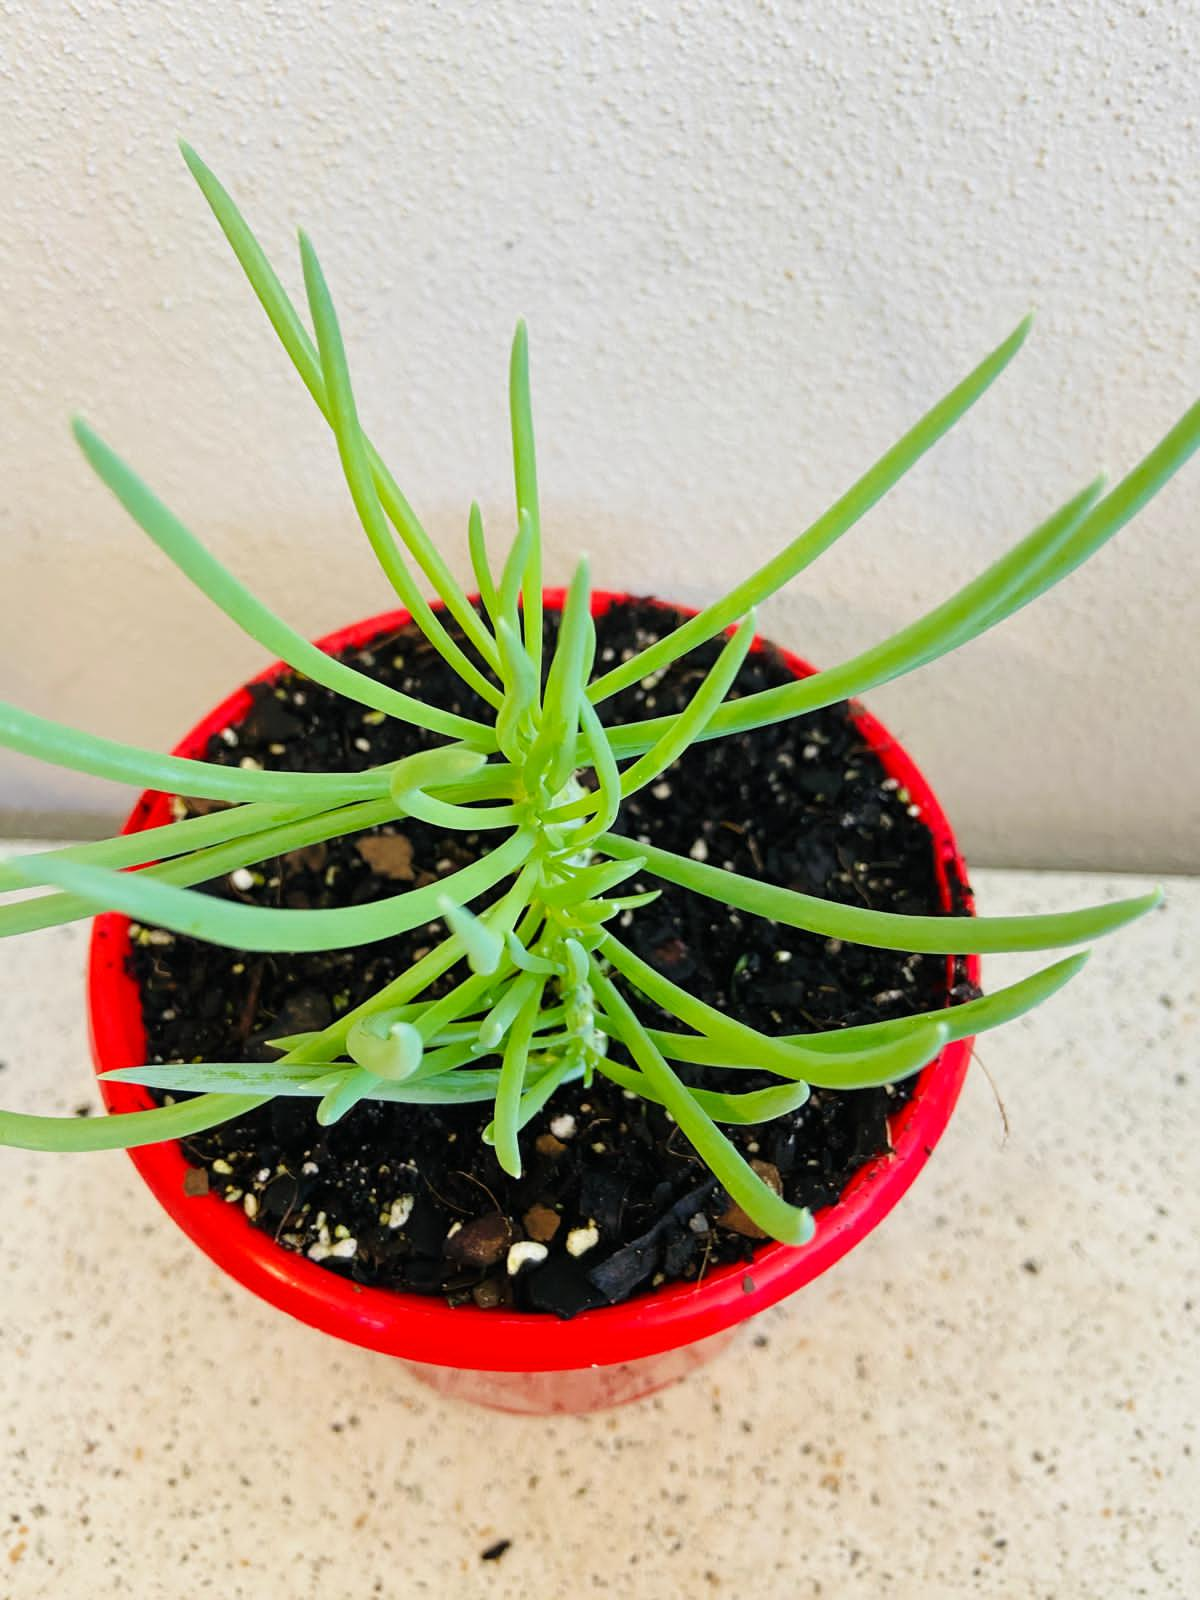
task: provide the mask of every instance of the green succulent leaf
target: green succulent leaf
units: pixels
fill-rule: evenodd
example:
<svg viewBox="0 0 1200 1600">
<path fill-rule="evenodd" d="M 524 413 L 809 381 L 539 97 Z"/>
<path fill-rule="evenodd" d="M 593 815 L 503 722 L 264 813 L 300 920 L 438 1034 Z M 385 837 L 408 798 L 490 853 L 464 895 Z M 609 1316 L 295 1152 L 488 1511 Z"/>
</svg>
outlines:
<svg viewBox="0 0 1200 1600">
<path fill-rule="evenodd" d="M 555 1093 L 564 1083 L 574 1081 L 583 1075 L 585 1069 L 583 1063 L 576 1054 L 568 1052 L 562 1058 L 545 1067 L 536 1079 L 521 1095 L 518 1108 L 512 1119 L 514 1130 L 518 1134 L 546 1105 Z M 481 1136 L 484 1143 L 494 1147 L 496 1140 L 496 1125 L 494 1120 L 484 1128 Z"/>
<path fill-rule="evenodd" d="M 357 1021 L 347 1035 L 347 1051 L 356 1063 L 378 1078 L 393 1082 L 400 1082 L 412 1077 L 421 1067 L 425 1045 L 420 1031 L 410 1022 L 387 1012 L 376 1012 Z"/>
<path fill-rule="evenodd" d="M 589 901 L 604 895 L 638 873 L 645 864 L 645 858 L 634 857 L 628 861 L 609 861 L 574 869 L 568 869 L 562 880 L 543 887 L 540 898 L 548 907 L 562 907 Z"/>
<path fill-rule="evenodd" d="M 580 704 L 581 728 L 596 779 L 598 800 L 596 811 L 592 819 L 581 826 L 575 836 L 577 844 L 582 847 L 588 845 L 611 827 L 618 817 L 622 800 L 621 779 L 609 734 L 602 725 L 593 705 L 586 697 Z"/>
<path fill-rule="evenodd" d="M 760 882 L 649 846 L 606 833 L 598 842 L 606 852 L 623 859 L 636 854 L 645 857 L 644 871 L 742 911 L 831 938 L 887 949 L 936 954 L 991 953 L 1038 951 L 1089 942 L 1129 924 L 1162 904 L 1162 890 L 1076 911 L 1029 916 L 985 917 L 926 916 L 889 913 L 845 905 Z"/>
<path fill-rule="evenodd" d="M 492 731 L 484 724 L 441 710 L 391 688 L 333 658 L 301 636 L 260 601 L 213 556 L 143 482 L 80 418 L 73 423 L 74 434 L 89 464 L 139 526 L 188 579 L 248 635 L 308 678 L 361 704 L 448 737 L 479 740 L 483 748 L 494 747 Z"/>
<path fill-rule="evenodd" d="M 685 709 L 674 717 L 662 719 L 662 732 L 642 757 L 620 774 L 620 797 L 627 798 L 657 778 L 698 739 L 714 717 L 732 686 L 745 660 L 754 638 L 754 617 L 752 613 L 741 622 L 725 644 L 719 656 Z M 559 821 L 586 814 L 597 809 L 597 802 L 589 796 L 551 813 L 551 821 Z"/>
<path fill-rule="evenodd" d="M 1100 495 L 1103 482 L 1099 479 L 1075 496 L 978 578 L 912 624 L 841 665 L 779 687 L 747 695 L 715 712 L 697 738 L 739 733 L 795 717 L 863 693 L 927 663 L 954 648 L 971 630 L 982 631 L 982 623 L 1045 561 L 1064 551 Z M 610 741 L 618 757 L 665 736 L 670 720 L 661 718 L 627 725 L 614 731 Z"/>
<path fill-rule="evenodd" d="M 515 764 L 523 766 L 537 708 L 539 690 L 533 662 L 525 651 L 518 633 L 503 614 L 497 624 L 497 638 L 500 648 L 503 674 L 505 682 L 505 698 L 497 717 L 496 732 L 501 751 Z"/>
<path fill-rule="evenodd" d="M 804 1082 L 790 1082 L 785 1084 L 742 1093 L 729 1093 L 691 1088 L 690 1092 L 697 1105 L 715 1122 L 731 1125 L 758 1125 L 800 1109 L 810 1097 L 810 1086 Z M 621 1087 L 649 1101 L 662 1104 L 661 1096 L 650 1088 L 644 1073 L 634 1071 L 604 1057 L 597 1063 L 600 1073 Z M 647 1036 L 653 1043 L 653 1033 L 647 1029 Z"/>
<path fill-rule="evenodd" d="M 321 363 L 315 346 L 249 226 L 223 186 L 187 143 L 180 141 L 181 152 L 294 367 L 326 420 L 332 421 L 332 408 L 326 393 Z M 494 642 L 373 446 L 366 442 L 367 457 L 382 505 L 408 550 L 483 659 L 493 670 L 499 666 Z M 415 587 L 403 599 L 430 641 L 445 654 L 447 646 L 457 651 Z"/>
<path fill-rule="evenodd" d="M 506 1041 L 497 1092 L 493 1126 L 496 1154 L 502 1168 L 513 1177 L 521 1177 L 522 1164 L 518 1140 L 521 1104 L 531 1041 L 546 980 L 539 975 L 525 973 L 516 979 L 509 992 L 518 1003 L 515 1016 Z"/>
<path fill-rule="evenodd" d="M 331 1080 L 340 1081 L 349 1070 L 346 1063 L 326 1062 L 302 1063 L 186 1063 L 140 1066 L 103 1073 L 104 1080 L 138 1084 L 171 1092 L 222 1092 L 244 1104 L 253 1096 L 256 1104 L 278 1095 L 317 1099 L 328 1091 Z M 436 1052 L 438 1071 L 418 1080 L 389 1081 L 381 1078 L 367 1087 L 362 1097 L 388 1103 L 437 1105 L 494 1101 L 499 1087 L 500 1069 L 462 1066 L 473 1058 L 462 1046 Z M 526 1122 L 569 1075 L 569 1064 L 546 1068 L 530 1059 L 531 1086 L 522 1099 L 522 1107 L 533 1106 L 524 1118 Z M 30 1120 L 67 1126 L 80 1120 L 73 1118 L 46 1118 Z M 95 1125 L 125 1123 L 127 1116 L 99 1119 Z"/>
<path fill-rule="evenodd" d="M 147 923 L 235 949 L 251 951 L 296 951 L 347 948 L 394 936 L 436 916 L 439 899 L 447 893 L 463 902 L 487 891 L 524 862 L 531 849 L 532 837 L 525 831 L 514 834 L 486 856 L 430 885 L 365 905 L 319 910 L 277 909 L 232 903 L 171 885 L 144 873 L 118 873 L 73 862 L 41 859 L 39 867 L 26 870 L 23 859 L 8 864 L 8 869 L 28 884 L 49 883 L 74 893 L 97 910 L 117 910 Z"/>
<path fill-rule="evenodd" d="M 453 932 L 461 938 L 469 965 L 473 973 L 486 976 L 496 973 L 506 949 L 505 939 L 468 908 L 443 896 L 439 901 L 439 912 Z"/>
<path fill-rule="evenodd" d="M 767 1070 L 787 1078 L 820 1086 L 839 1078 L 841 1087 L 851 1087 L 851 1077 L 861 1086 L 896 1081 L 920 1069 L 934 1058 L 948 1034 L 940 1013 L 918 1017 L 906 1031 L 841 1055 L 834 1063 L 826 1053 L 812 1049 L 807 1036 L 774 1037 L 763 1034 L 690 994 L 645 962 L 613 935 L 607 933 L 601 946 L 602 953 L 639 992 L 704 1037 L 695 1041 L 674 1034 L 658 1036 L 685 1053 L 676 1059 L 691 1060 L 691 1051 L 707 1056 L 711 1049 L 714 1065 Z M 600 1026 L 613 1029 L 628 1049 L 631 1043 L 622 1030 L 621 1019 L 603 1015 Z"/>
<path fill-rule="evenodd" d="M 792 1206 L 770 1188 L 741 1155 L 666 1062 L 627 1002 L 593 959 L 592 982 L 609 1015 L 615 1017 L 624 1030 L 626 1044 L 653 1093 L 667 1109 L 733 1201 L 770 1236 L 787 1243 L 801 1245 L 811 1240 L 815 1228 L 810 1211 Z"/>
<path fill-rule="evenodd" d="M 385 799 L 320 812 L 252 835 L 188 853 L 141 871 L 138 878 L 186 888 L 315 843 L 392 820 L 396 814 L 394 803 Z M 43 895 L 0 908 L 0 938 L 78 920 L 96 913 L 96 903 L 72 892 Z M 86 857 L 77 858 L 64 852 L 22 856 L 10 869 L 0 865 L 5 884 L 49 884 L 56 859 L 95 867 L 97 863 Z M 50 872 L 41 871 L 41 861 L 49 862 Z"/>
<path fill-rule="evenodd" d="M 383 1080 L 359 1066 L 335 1071 L 320 1081 L 319 1086 L 323 1092 L 316 1111 L 316 1120 L 320 1126 L 332 1126 L 338 1122 L 361 1101 L 369 1096 Z"/>
<path fill-rule="evenodd" d="M 873 467 L 807 529 L 773 559 L 723 597 L 686 622 L 662 640 L 620 664 L 592 684 L 588 693 L 594 704 L 663 667 L 704 642 L 787 584 L 860 520 L 958 420 L 982 396 L 1021 348 L 1033 320 L 1027 316 L 1006 339 L 875 463 Z"/>
<path fill-rule="evenodd" d="M 255 801 L 302 805 L 310 801 L 330 805 L 355 799 L 374 798 L 387 790 L 388 776 L 381 768 L 355 773 L 300 773 L 228 767 L 182 757 L 166 755 L 88 733 L 0 701 L 0 745 L 61 767 L 139 787 L 230 802 Z"/>
<path fill-rule="evenodd" d="M 497 627 L 502 616 L 516 633 L 520 632 L 520 596 L 534 535 L 533 525 L 529 512 L 523 508 L 519 512 L 517 531 L 502 569 L 497 599 L 499 610 L 495 620 Z"/>
<path fill-rule="evenodd" d="M 327 402 L 327 415 L 334 433 L 347 483 L 366 536 L 382 570 L 443 659 L 490 705 L 499 705 L 501 695 L 449 637 L 421 595 L 394 542 L 373 475 L 368 444 L 360 426 L 341 331 L 322 268 L 308 235 L 301 231 L 300 245 L 306 292 L 316 334 Z"/>
<path fill-rule="evenodd" d="M 912 1071 L 921 1064 L 931 1020 L 944 1027 L 946 1044 L 967 1038 L 1014 1020 L 1048 999 L 1081 971 L 1090 956 L 1085 950 L 987 996 L 938 1011 L 823 1032 L 776 1036 L 775 1043 L 794 1046 L 806 1052 L 804 1076 L 812 1086 L 844 1089 L 874 1086 L 907 1076 L 902 1059 L 888 1053 L 894 1046 L 915 1043 Z M 691 1064 L 760 1070 L 767 1064 L 756 1044 L 719 1029 L 723 1016 L 698 1002 L 686 1020 L 701 1029 L 716 1024 L 718 1032 L 687 1034 L 648 1029 L 651 1040 L 668 1059 Z M 598 1018 L 601 1027 L 621 1037 L 618 1025 L 606 1016 Z"/>
<path fill-rule="evenodd" d="M 468 539 L 470 558 L 480 598 L 489 616 L 495 621 L 499 611 L 499 598 L 488 558 L 481 512 L 477 502 L 471 502 L 468 524 Z"/>
<path fill-rule="evenodd" d="M 542 618 L 543 608 L 540 510 L 530 390 L 528 340 L 525 323 L 521 321 L 517 326 L 513 341 L 510 365 L 510 406 L 515 486 L 519 521 L 528 525 L 530 536 L 522 573 L 525 648 L 533 667 L 535 681 L 540 683 L 542 651 Z"/>
<path fill-rule="evenodd" d="M 321 809 L 320 805 L 296 806 L 265 802 L 238 805 L 182 820 L 91 843 L 66 846 L 45 853 L 54 858 L 119 869 L 162 860 L 233 841 L 296 820 Z M 21 883 L 0 867 L 0 893 L 21 887 Z"/>
<path fill-rule="evenodd" d="M 509 931 L 505 937 L 506 949 L 515 966 L 520 970 L 549 976 L 558 971 L 554 963 L 529 951 L 514 932 Z"/>
<path fill-rule="evenodd" d="M 107 1071 L 99 1075 L 103 1081 L 134 1084 L 170 1093 L 218 1093 L 245 1097 L 284 1094 L 313 1095 L 319 1092 L 316 1086 L 334 1074 L 349 1070 L 350 1063 L 330 1061 L 295 1063 L 283 1062 L 180 1062 L 150 1063 Z"/>
<path fill-rule="evenodd" d="M 527 782 L 535 782 L 548 770 L 545 788 L 555 796 L 575 773 L 580 704 L 594 658 L 596 638 L 590 607 L 590 567 L 585 558 L 579 562 L 567 592 L 562 612 L 558 640 L 548 675 L 542 713 L 542 725 L 526 765 Z"/>
<path fill-rule="evenodd" d="M 0 1110 L 0 1146 L 50 1152 L 76 1152 L 136 1148 L 201 1132 L 244 1115 L 262 1105 L 269 1096 L 209 1094 L 173 1106 L 95 1118 L 37 1116 Z"/>
<path fill-rule="evenodd" d="M 479 1042 L 485 1049 L 492 1050 L 499 1046 L 515 1023 L 530 993 L 540 993 L 542 985 L 540 975 L 526 972 L 522 974 L 504 988 L 479 1026 Z"/>
</svg>

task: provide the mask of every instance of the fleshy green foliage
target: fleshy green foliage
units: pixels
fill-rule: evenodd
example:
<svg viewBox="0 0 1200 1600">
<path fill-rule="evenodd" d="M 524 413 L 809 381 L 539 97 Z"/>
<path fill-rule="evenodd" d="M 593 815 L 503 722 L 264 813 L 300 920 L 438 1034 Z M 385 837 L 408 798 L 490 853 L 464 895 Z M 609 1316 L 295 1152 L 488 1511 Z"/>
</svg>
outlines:
<svg viewBox="0 0 1200 1600">
<path fill-rule="evenodd" d="M 441 747 L 366 773 L 296 774 L 235 769 L 152 754 L 0 705 L 0 742 L 55 763 L 140 785 L 232 802 L 230 809 L 119 838 L 0 863 L 0 891 L 50 890 L 0 906 L 0 937 L 109 910 L 237 949 L 299 951 L 364 944 L 441 917 L 447 931 L 424 958 L 367 1002 L 319 1032 L 277 1041 L 277 1061 L 133 1067 L 110 1078 L 201 1095 L 178 1106 L 92 1121 L 0 1114 L 0 1142 L 56 1151 L 132 1146 L 203 1130 L 280 1094 L 316 1097 L 318 1119 L 333 1123 L 363 1097 L 414 1103 L 492 1102 L 487 1138 L 507 1172 L 521 1171 L 520 1131 L 562 1084 L 597 1073 L 667 1109 L 733 1199 L 774 1238 L 801 1244 L 812 1233 L 812 1217 L 773 1194 L 719 1127 L 760 1122 L 802 1106 L 811 1085 L 848 1088 L 887 1083 L 918 1071 L 949 1041 L 1002 1024 L 1046 999 L 1080 970 L 1087 954 L 1072 955 L 995 994 L 946 1011 L 811 1035 L 767 1037 L 690 995 L 637 957 L 612 931 L 613 920 L 654 896 L 626 891 L 633 877 L 670 882 L 753 914 L 844 941 L 933 953 L 1032 951 L 1080 944 L 1121 926 L 1157 904 L 1158 894 L 1046 917 L 909 917 L 823 901 L 702 864 L 611 833 L 623 800 L 663 773 L 695 741 L 760 727 L 851 697 L 927 663 L 991 628 L 1071 571 L 1110 538 L 1188 458 L 1200 440 L 1196 405 L 1110 493 L 1092 483 L 972 582 L 884 642 L 812 677 L 732 701 L 726 699 L 753 640 L 753 611 L 851 528 L 988 388 L 1024 342 L 1026 320 L 820 518 L 731 592 L 632 659 L 597 677 L 587 561 L 579 563 L 566 596 L 555 652 L 542 679 L 541 533 L 525 327 L 518 326 L 509 370 L 517 532 L 504 563 L 492 567 L 477 506 L 471 506 L 467 537 L 481 608 L 459 587 L 361 428 L 337 317 L 313 245 L 300 236 L 311 336 L 232 200 L 189 148 L 183 154 L 296 370 L 331 427 L 354 506 L 381 568 L 436 650 L 495 713 L 486 723 L 454 715 L 386 687 L 315 649 L 242 586 L 86 424 L 74 426 L 91 467 L 150 538 L 235 624 L 303 675 L 371 709 L 446 738 Z M 268 909 L 210 898 L 192 886 L 314 842 L 408 816 L 493 837 L 485 856 L 434 884 L 367 905 L 333 910 Z M 686 708 L 676 715 L 603 729 L 595 704 L 725 631 L 729 638 Z M 678 1019 L 682 1032 L 646 1028 L 613 978 L 617 975 Z M 730 1084 L 721 1092 L 689 1086 L 689 1065 L 725 1068 Z M 412 561 L 464 633 L 459 645 L 422 594 Z M 778 1085 L 739 1093 L 736 1074 L 749 1068 L 776 1074 Z M 468 974 L 439 1000 L 429 998 L 430 985 L 462 962 Z M 477 915 L 469 903 L 508 880 L 508 889 Z M 622 1045 L 633 1065 L 609 1058 L 610 1040 Z"/>
</svg>

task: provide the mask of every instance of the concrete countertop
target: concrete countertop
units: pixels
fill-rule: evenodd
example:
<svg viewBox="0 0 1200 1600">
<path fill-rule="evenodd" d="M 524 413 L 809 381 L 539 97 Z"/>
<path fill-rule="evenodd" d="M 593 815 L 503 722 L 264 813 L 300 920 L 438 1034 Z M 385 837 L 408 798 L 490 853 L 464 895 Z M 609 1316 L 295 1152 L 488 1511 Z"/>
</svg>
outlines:
<svg viewBox="0 0 1200 1600">
<path fill-rule="evenodd" d="M 1085 974 L 1042 1011 L 984 1040 L 962 1102 L 930 1166 L 886 1225 L 827 1276 L 749 1326 L 729 1352 L 681 1386 L 621 1411 L 557 1420 L 512 1418 L 442 1401 L 386 1358 L 338 1344 L 265 1306 L 223 1278 L 159 1211 L 122 1153 L 64 1158 L 0 1150 L 0 1202 L 5 1258 L 0 1321 L 0 1595 L 10 1600 L 221 1596 L 221 1600 L 405 1600 L 412 1595 L 577 1600 L 594 1593 L 649 1600 L 744 1594 L 782 1600 L 852 1596 L 1097 1600 L 1200 1595 L 1197 1100 L 1200 1084 L 1200 881 L 1172 880 L 1166 909 L 1100 947 Z M 82 979 L 87 927 L 78 925 L 6 943 L 0 1000 L 0 1104 L 58 1114 L 97 1101 L 85 1044 Z M 1141 886 L 1100 876 L 978 872 L 980 909 L 997 913 L 1065 908 Z M 1033 963 L 988 962 L 991 984 Z M 501 1538 L 512 1544 L 496 1561 L 481 1553 Z"/>
</svg>

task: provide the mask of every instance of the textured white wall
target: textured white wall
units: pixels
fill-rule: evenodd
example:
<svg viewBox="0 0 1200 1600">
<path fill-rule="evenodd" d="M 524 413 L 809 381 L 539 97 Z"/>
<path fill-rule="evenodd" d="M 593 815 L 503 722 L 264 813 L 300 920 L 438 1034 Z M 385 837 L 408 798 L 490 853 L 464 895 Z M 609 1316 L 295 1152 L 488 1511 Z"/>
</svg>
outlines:
<svg viewBox="0 0 1200 1600">
<path fill-rule="evenodd" d="M 1031 347 L 971 417 L 844 544 L 766 610 L 771 633 L 826 663 L 883 635 L 972 574 L 1099 467 L 1124 471 L 1200 390 L 1195 13 L 1184 5 L 891 3 L 484 4 L 8 0 L 0 9 L 0 291 L 5 359 L 0 374 L 0 694 L 36 710 L 161 747 L 262 659 L 260 651 L 199 602 L 90 478 L 64 426 L 81 409 L 237 571 L 311 634 L 388 604 L 355 533 L 329 438 L 284 361 L 173 146 L 184 132 L 228 183 L 297 290 L 294 225 L 310 227 L 338 297 L 368 425 L 463 574 L 465 508 L 478 494 L 495 536 L 508 521 L 505 350 L 516 314 L 530 321 L 551 578 L 586 546 L 600 581 L 702 602 L 792 535 L 1034 304 L 1041 314 Z M 1200 854 L 1196 505 L 1200 462 L 1069 585 L 957 657 L 869 698 L 921 760 L 979 861 L 1197 867 Z M 11 758 L 0 769 L 3 808 L 115 815 L 121 793 Z"/>
</svg>

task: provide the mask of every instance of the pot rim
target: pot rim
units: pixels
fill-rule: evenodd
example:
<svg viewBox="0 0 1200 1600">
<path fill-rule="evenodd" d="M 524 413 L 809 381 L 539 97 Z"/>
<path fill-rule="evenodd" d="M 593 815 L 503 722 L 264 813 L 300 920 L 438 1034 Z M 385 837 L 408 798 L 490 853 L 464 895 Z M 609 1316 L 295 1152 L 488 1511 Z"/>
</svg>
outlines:
<svg viewBox="0 0 1200 1600">
<path fill-rule="evenodd" d="M 236 1281 L 294 1317 L 349 1342 L 407 1360 L 475 1370 L 545 1372 L 625 1362 L 657 1354 L 709 1336 L 763 1310 L 827 1270 L 881 1222 L 913 1182 L 945 1128 L 962 1087 L 974 1040 L 969 1038 L 949 1044 L 920 1074 L 912 1096 L 888 1124 L 893 1148 L 860 1168 L 835 1204 L 816 1212 L 816 1234 L 807 1246 L 765 1245 L 750 1263 L 727 1263 L 696 1283 L 678 1283 L 563 1321 L 547 1314 L 448 1306 L 440 1297 L 359 1285 L 283 1247 L 217 1195 L 185 1196 L 182 1183 L 190 1167 L 177 1140 L 128 1151 L 144 1183 L 185 1234 Z M 127 971 L 129 918 L 108 912 L 94 919 L 87 980 L 92 1055 L 98 1073 L 144 1060 L 144 1036 L 137 985 Z M 938 886 L 948 909 L 952 873 L 974 910 L 963 861 L 946 817 L 926 780 L 900 745 L 873 716 L 851 700 L 852 719 L 887 772 L 907 788 L 932 836 Z M 209 737 L 246 714 L 252 703 L 245 683 L 192 728 L 173 750 L 177 756 L 202 756 Z M 398 608 L 337 630 L 316 641 L 328 653 L 358 647 L 411 621 L 409 612 Z M 145 790 L 121 830 L 126 834 L 170 820 L 169 796 Z M 100 1092 L 110 1114 L 145 1109 L 155 1104 L 142 1086 L 101 1081 Z M 591 607 L 597 617 L 616 604 L 649 597 L 596 590 Z M 800 657 L 774 646 L 797 678 L 816 671 Z M 289 669 L 277 661 L 247 683 L 271 682 Z M 545 589 L 546 609 L 561 609 L 564 589 Z M 979 957 L 968 956 L 968 977 L 979 982 Z M 692 608 L 654 600 L 665 609 L 694 615 Z M 756 653 L 771 643 L 756 635 Z"/>
</svg>

